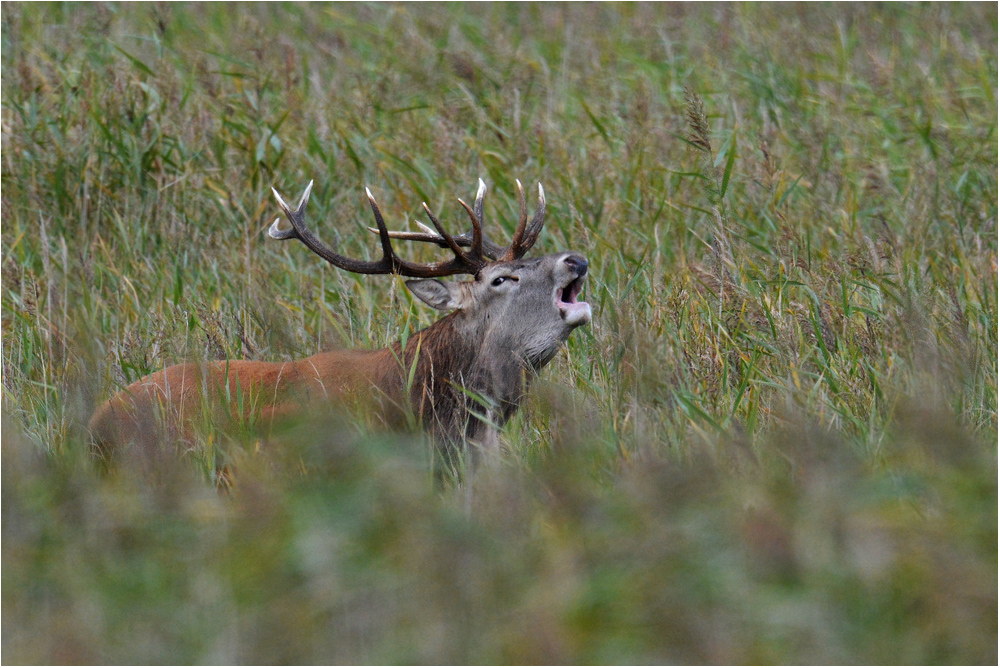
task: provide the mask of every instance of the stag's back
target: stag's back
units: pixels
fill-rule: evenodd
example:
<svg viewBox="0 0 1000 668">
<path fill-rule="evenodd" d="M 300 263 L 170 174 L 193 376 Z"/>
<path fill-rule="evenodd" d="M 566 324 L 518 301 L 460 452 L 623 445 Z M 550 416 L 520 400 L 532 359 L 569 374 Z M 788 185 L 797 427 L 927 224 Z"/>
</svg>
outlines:
<svg viewBox="0 0 1000 668">
<path fill-rule="evenodd" d="M 346 350 L 323 353 L 297 361 L 276 363 L 234 360 L 175 365 L 145 377 L 125 388 L 99 407 L 90 422 L 90 430 L 98 453 L 107 458 L 116 459 L 131 449 L 141 453 L 160 449 L 169 441 L 188 448 L 193 442 L 195 425 L 205 418 L 269 429 L 277 421 L 317 409 L 321 405 L 341 405 L 356 400 L 364 401 L 383 392 L 390 405 L 401 398 L 393 389 L 401 386 L 398 363 L 391 363 L 392 356 L 388 350 L 369 351 Z M 397 382 L 389 382 L 394 375 Z"/>
</svg>

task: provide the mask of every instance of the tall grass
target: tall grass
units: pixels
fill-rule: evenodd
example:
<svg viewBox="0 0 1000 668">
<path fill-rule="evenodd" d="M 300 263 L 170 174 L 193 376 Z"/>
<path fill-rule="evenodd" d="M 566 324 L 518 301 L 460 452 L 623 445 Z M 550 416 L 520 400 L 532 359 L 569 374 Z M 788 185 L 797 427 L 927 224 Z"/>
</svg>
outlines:
<svg viewBox="0 0 1000 668">
<path fill-rule="evenodd" d="M 449 662 L 995 663 L 997 657 L 997 5 L 864 5 L 45 5 L 5 3 L 2 16 L 3 662 Z M 382 347 L 435 318 L 394 280 L 335 272 L 298 246 L 268 240 L 272 185 L 292 197 L 315 178 L 310 214 L 321 237 L 356 258 L 377 252 L 366 221 L 362 187 L 371 186 L 387 215 L 405 227 L 425 200 L 455 229 L 463 224 L 453 198 L 471 196 L 479 176 L 491 186 L 486 212 L 493 235 L 511 234 L 518 207 L 512 180 L 544 182 L 550 213 L 537 252 L 574 248 L 591 260 L 592 327 L 576 332 L 503 433 L 505 456 L 461 488 L 435 493 L 421 436 L 384 434 L 363 414 L 321 419 L 266 438 L 209 426 L 197 450 L 163 461 L 157 476 L 103 475 L 88 458 L 86 422 L 97 403 L 150 371 L 190 359 L 291 359 L 334 347 Z M 219 462 L 234 464 L 232 492 L 221 496 L 211 483 Z M 433 248 L 403 251 L 428 260 Z"/>
</svg>

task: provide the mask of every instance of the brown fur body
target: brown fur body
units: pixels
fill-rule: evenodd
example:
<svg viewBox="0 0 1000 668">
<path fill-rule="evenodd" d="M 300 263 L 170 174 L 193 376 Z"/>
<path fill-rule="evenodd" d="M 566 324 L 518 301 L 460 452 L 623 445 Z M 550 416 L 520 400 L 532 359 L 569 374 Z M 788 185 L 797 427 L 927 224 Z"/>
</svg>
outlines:
<svg viewBox="0 0 1000 668">
<path fill-rule="evenodd" d="M 450 447 L 467 440 L 491 446 L 494 429 L 503 425 L 516 410 L 534 372 L 531 364 L 515 360 L 491 360 L 483 349 L 489 343 L 460 310 L 409 338 L 402 359 L 399 344 L 374 351 L 356 350 L 331 351 L 292 362 L 218 361 L 175 365 L 140 379 L 97 408 L 89 426 L 100 454 L 114 460 L 135 447 L 139 452 L 160 447 L 165 432 L 182 443 L 193 439 L 192 426 L 207 410 L 254 426 L 265 433 L 284 418 L 306 415 L 326 407 L 359 406 L 375 411 L 388 428 L 405 427 L 408 411 L 441 443 Z M 406 391 L 413 360 L 419 354 L 408 397 Z M 485 398 L 489 405 L 478 405 L 477 397 Z M 476 416 L 488 416 L 488 423 Z"/>
</svg>

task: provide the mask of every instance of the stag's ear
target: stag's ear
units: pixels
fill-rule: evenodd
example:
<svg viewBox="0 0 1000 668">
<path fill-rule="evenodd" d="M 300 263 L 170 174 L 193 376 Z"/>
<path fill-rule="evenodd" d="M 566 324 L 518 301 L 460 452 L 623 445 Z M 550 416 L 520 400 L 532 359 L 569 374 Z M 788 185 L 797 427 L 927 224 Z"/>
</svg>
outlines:
<svg viewBox="0 0 1000 668">
<path fill-rule="evenodd" d="M 440 310 L 450 310 L 459 309 L 464 306 L 463 294 L 456 283 L 447 283 L 433 279 L 425 279 L 423 280 L 412 280 L 406 281 L 407 288 L 418 298 L 433 308 Z"/>
</svg>

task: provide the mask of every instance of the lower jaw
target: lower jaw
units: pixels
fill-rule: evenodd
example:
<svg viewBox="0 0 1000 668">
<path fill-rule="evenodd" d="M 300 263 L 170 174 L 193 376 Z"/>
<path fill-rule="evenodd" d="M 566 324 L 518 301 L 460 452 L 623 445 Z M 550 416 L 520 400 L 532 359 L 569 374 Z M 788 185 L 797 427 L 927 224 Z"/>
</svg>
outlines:
<svg viewBox="0 0 1000 668">
<path fill-rule="evenodd" d="M 592 312 L 590 306 L 585 302 L 580 302 L 560 308 L 561 315 L 565 323 L 572 327 L 581 326 L 589 323 L 592 318 Z"/>
</svg>

